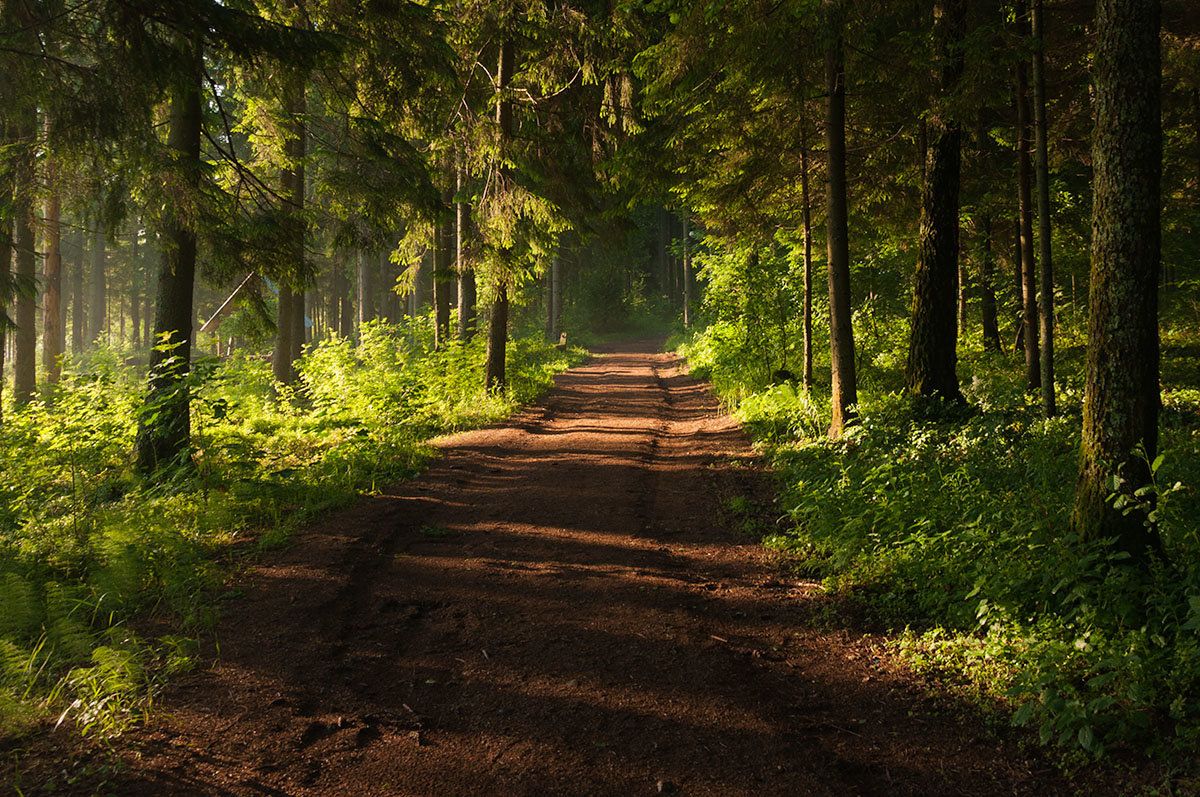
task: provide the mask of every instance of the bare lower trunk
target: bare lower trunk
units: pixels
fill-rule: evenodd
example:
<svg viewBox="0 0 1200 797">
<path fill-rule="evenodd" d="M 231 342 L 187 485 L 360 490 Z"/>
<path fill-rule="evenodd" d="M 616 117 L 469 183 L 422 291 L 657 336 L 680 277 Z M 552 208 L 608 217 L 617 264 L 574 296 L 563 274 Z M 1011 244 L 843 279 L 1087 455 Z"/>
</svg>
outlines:
<svg viewBox="0 0 1200 797">
<path fill-rule="evenodd" d="M 455 269 L 458 275 L 457 292 L 458 336 L 460 340 L 467 341 L 474 335 L 476 322 L 476 293 L 475 272 L 465 260 L 466 225 L 469 220 L 467 206 L 460 199 L 455 204 Z M 463 171 L 460 163 L 456 173 L 456 192 L 461 195 Z"/>
<path fill-rule="evenodd" d="M 97 218 L 92 232 L 91 253 L 91 266 L 88 308 L 88 334 L 89 342 L 94 344 L 103 337 L 107 324 L 107 299 L 106 276 L 107 265 L 106 254 L 106 235 L 103 223 L 99 216 L 101 209 L 97 207 Z"/>
<path fill-rule="evenodd" d="M 360 249 L 356 253 L 358 323 L 360 327 L 364 324 L 376 318 L 376 300 L 377 296 L 376 283 L 377 275 L 369 256 L 365 251 Z"/>
<path fill-rule="evenodd" d="M 1048 418 L 1056 415 L 1054 360 L 1054 289 L 1052 255 L 1052 232 L 1048 166 L 1044 42 L 1042 11 L 1042 0 L 1032 0 L 1032 31 L 1035 41 L 1035 50 L 1032 66 L 1034 90 L 1035 165 L 1037 194 L 1040 277 L 1039 282 L 1041 288 L 1038 298 L 1038 312 L 1040 349 L 1039 358 L 1043 411 Z"/>
<path fill-rule="evenodd" d="M 992 220 L 990 215 L 984 214 L 980 220 L 980 299 L 982 318 L 982 329 L 984 349 L 1000 351 L 1002 347 L 999 330 L 997 304 L 994 287 L 995 273 L 995 263 L 992 245 Z"/>
<path fill-rule="evenodd" d="M 305 173 L 303 161 L 306 149 L 306 128 L 304 118 L 306 110 L 305 83 L 303 77 L 295 76 L 290 79 L 285 100 L 286 136 L 284 151 L 287 162 L 280 176 L 281 193 L 287 202 L 291 214 L 292 236 L 289 268 L 291 272 L 281 276 L 278 307 L 276 343 L 272 362 L 275 379 L 285 384 L 295 382 L 297 375 L 295 364 L 301 356 L 306 339 L 304 282 L 307 269 L 305 264 L 306 224 L 304 219 L 305 201 Z"/>
<path fill-rule="evenodd" d="M 0 214 L 0 283 L 7 283 L 11 276 L 11 266 L 13 250 L 12 237 L 13 230 L 11 220 L 8 216 Z M 7 326 L 0 323 L 0 417 L 2 417 L 4 390 L 6 382 Z M 7 204 L 12 198 L 12 185 L 6 181 L 1 181 L 0 186 L 0 203 Z M 0 315 L 8 314 L 7 297 L 0 295 Z M 3 139 L 7 142 L 7 136 Z"/>
<path fill-rule="evenodd" d="M 150 473 L 164 467 L 185 464 L 190 461 L 190 393 L 186 378 L 190 369 L 193 331 L 193 299 L 196 258 L 196 236 L 186 221 L 168 210 L 163 230 L 163 250 L 158 280 L 158 297 L 155 321 L 155 336 L 168 343 L 151 349 L 149 392 L 137 435 L 137 464 L 142 473 Z M 177 158 L 182 177 L 190 190 L 197 190 L 199 184 L 201 120 L 200 84 L 201 64 L 198 48 L 191 53 L 193 72 L 172 88 L 168 146 Z"/>
<path fill-rule="evenodd" d="M 911 329 L 906 378 L 908 390 L 914 395 L 958 401 L 962 399 L 956 371 L 959 306 L 959 271 L 958 230 L 961 139 L 961 127 L 940 108 L 928 119 L 928 144 L 922 200 L 919 259 L 915 276 Z M 939 81 L 943 99 L 953 91 L 963 71 L 961 43 L 964 34 L 966 10 L 964 0 L 940 0 L 934 4 L 935 35 L 941 64 Z"/>
<path fill-rule="evenodd" d="M 485 384 L 489 390 L 503 390 L 506 386 L 506 357 L 508 314 L 508 276 L 502 273 L 497 279 L 494 302 L 489 323 L 485 375 Z M 500 46 L 497 82 L 500 97 L 497 106 L 497 120 L 500 133 L 501 150 L 505 149 L 512 137 L 513 129 L 511 100 L 507 96 L 507 91 L 514 67 L 514 45 L 512 39 L 505 37 Z M 505 179 L 511 179 L 506 173 Z"/>
<path fill-rule="evenodd" d="M 140 220 L 135 220 L 134 227 L 130 235 L 131 273 L 130 307 L 131 313 L 131 342 L 136 347 L 140 341 L 141 327 L 141 295 L 143 290 L 142 281 L 142 265 L 139 251 L 140 225 Z"/>
<path fill-rule="evenodd" d="M 31 197 L 32 187 L 31 164 L 23 172 L 30 175 L 30 182 L 18 185 L 16 200 L 14 207 L 15 223 L 15 272 L 22 291 L 16 300 L 13 364 L 13 396 L 15 405 L 20 406 L 27 404 L 36 394 L 36 348 L 37 340 L 36 317 L 36 265 L 35 238 Z"/>
<path fill-rule="evenodd" d="M 452 191 L 447 190 L 443 197 L 446 215 L 437 222 L 435 267 L 433 276 L 434 280 L 435 306 L 435 347 L 442 348 L 447 345 L 451 337 L 451 307 L 453 302 L 452 295 L 457 292 L 454 272 L 455 238 L 454 228 L 455 218 L 448 212 L 453 201 Z"/>
<path fill-rule="evenodd" d="M 1026 382 L 1029 390 L 1038 390 L 1041 385 L 1041 372 L 1037 309 L 1037 288 L 1036 265 L 1034 258 L 1032 193 L 1032 170 L 1029 135 L 1030 115 L 1026 64 L 1022 61 L 1017 64 L 1016 90 L 1017 120 L 1016 150 L 1018 167 L 1018 197 L 1020 228 L 1022 289 L 1021 294 L 1023 337 L 1026 366 Z M 1028 22 L 1024 0 L 1018 0 L 1016 11 L 1018 31 L 1023 37 L 1029 33 Z"/>
<path fill-rule="evenodd" d="M 55 384 L 60 380 L 62 363 L 65 346 L 65 333 L 62 314 L 62 270 L 61 201 L 57 186 L 56 166 L 53 160 L 48 160 L 46 168 L 46 180 L 49 192 L 45 205 L 45 257 L 43 269 L 43 368 L 48 384 Z M 48 138 L 52 133 L 48 120 L 45 126 Z"/>
<path fill-rule="evenodd" d="M 803 306 L 802 310 L 803 340 L 803 385 L 806 393 L 812 390 L 813 383 L 812 306 L 812 247 L 811 202 L 809 188 L 808 149 L 807 129 L 802 123 L 801 132 L 801 179 L 803 242 Z"/>
<path fill-rule="evenodd" d="M 1162 154 L 1160 12 L 1158 0 L 1098 0 L 1094 75 L 1095 123 L 1092 142 L 1093 188 L 1091 264 L 1087 361 L 1084 402 L 1080 474 L 1072 524 L 1082 535 L 1094 539 L 1113 537 L 1138 562 L 1162 545 L 1151 517 L 1153 494 L 1138 493 L 1152 482 L 1151 464 L 1157 453 L 1160 400 L 1159 377 L 1158 279 L 1161 266 L 1161 158 Z"/>
<path fill-rule="evenodd" d="M 829 434 L 833 437 L 840 436 L 845 426 L 853 420 L 857 391 L 851 307 L 848 230 L 845 124 L 845 81 L 840 10 L 835 0 L 824 0 L 830 29 L 825 54 L 827 93 L 826 145 L 828 162 L 827 197 L 827 254 L 829 285 L 831 360 L 831 398 L 832 418 Z"/>
<path fill-rule="evenodd" d="M 489 323 L 485 370 L 486 387 L 490 390 L 503 390 L 506 385 L 506 346 L 507 340 L 508 306 L 507 287 L 502 285 L 497 288 L 497 294 L 493 303 Z"/>
</svg>

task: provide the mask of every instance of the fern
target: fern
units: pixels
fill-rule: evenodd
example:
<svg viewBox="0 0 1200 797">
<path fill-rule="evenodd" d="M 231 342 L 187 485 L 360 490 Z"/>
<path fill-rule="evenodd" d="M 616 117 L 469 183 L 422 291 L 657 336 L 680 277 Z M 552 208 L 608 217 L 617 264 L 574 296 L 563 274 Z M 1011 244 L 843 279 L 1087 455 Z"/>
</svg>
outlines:
<svg viewBox="0 0 1200 797">
<path fill-rule="evenodd" d="M 27 638 L 38 630 L 41 620 L 41 609 L 34 587 L 24 578 L 12 572 L 0 574 L 0 607 L 4 607 L 0 614 L 0 638 Z"/>
</svg>

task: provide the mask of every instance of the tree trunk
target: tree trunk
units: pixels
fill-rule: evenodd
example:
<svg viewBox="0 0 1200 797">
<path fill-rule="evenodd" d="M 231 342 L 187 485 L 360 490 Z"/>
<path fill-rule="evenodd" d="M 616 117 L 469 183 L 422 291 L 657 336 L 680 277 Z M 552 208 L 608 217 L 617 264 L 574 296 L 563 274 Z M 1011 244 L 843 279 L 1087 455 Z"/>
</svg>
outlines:
<svg viewBox="0 0 1200 797">
<path fill-rule="evenodd" d="M 196 237 L 187 220 L 178 215 L 168 205 L 163 226 L 163 249 L 158 279 L 158 297 L 155 318 L 155 336 L 161 344 L 151 349 L 149 391 L 137 434 L 137 465 L 142 473 L 151 473 L 167 466 L 184 465 L 190 461 L 190 397 L 186 378 L 189 371 L 193 332 L 193 300 L 196 259 Z M 200 88 L 201 59 L 198 47 L 191 52 L 191 69 L 188 74 L 179 76 L 171 91 L 170 124 L 167 143 L 188 189 L 198 190 L 200 174 L 201 102 Z"/>
<path fill-rule="evenodd" d="M 451 337 L 451 315 L 452 293 L 456 292 L 454 273 L 453 250 L 455 246 L 454 218 L 449 212 L 454 197 L 448 189 L 443 196 L 444 212 L 445 216 L 437 221 L 436 244 L 436 255 L 434 272 L 435 316 L 435 347 L 440 349 L 447 345 Z"/>
<path fill-rule="evenodd" d="M 660 208 L 654 212 L 658 222 L 659 244 L 658 250 L 659 262 L 659 283 L 662 287 L 662 293 L 669 305 L 671 301 L 671 280 L 670 245 L 671 235 L 667 228 L 667 212 L 665 208 Z"/>
<path fill-rule="evenodd" d="M 809 188 L 809 180 L 807 126 L 802 123 L 801 130 L 801 186 L 802 204 L 803 250 L 803 385 L 806 393 L 811 391 L 813 384 L 812 308 L 812 249 L 811 204 Z"/>
<path fill-rule="evenodd" d="M 682 269 L 681 280 L 682 286 L 683 320 L 685 328 L 690 328 L 692 324 L 693 284 L 691 269 L 690 226 L 686 211 L 681 215 L 682 233 Z"/>
<path fill-rule="evenodd" d="M 825 68 L 828 93 L 826 128 L 826 144 L 828 163 L 827 196 L 827 254 L 830 314 L 832 420 L 829 432 L 831 437 L 839 437 L 845 426 L 853 420 L 854 407 L 857 403 L 857 393 L 851 306 L 848 231 L 845 124 L 845 82 L 840 3 L 835 0 L 823 0 L 830 27 L 825 54 Z"/>
<path fill-rule="evenodd" d="M 345 251 L 339 250 L 334 252 L 333 263 L 332 287 L 333 299 L 331 324 L 335 325 L 339 336 L 345 338 L 350 338 L 353 333 L 353 309 L 350 294 L 351 286 L 349 277 L 347 273 Z"/>
<path fill-rule="evenodd" d="M 356 253 L 358 320 L 359 327 L 376 318 L 375 304 L 377 296 L 376 283 L 376 270 L 370 262 L 370 258 L 363 249 L 359 249 Z"/>
<path fill-rule="evenodd" d="M 922 199 L 919 255 L 915 279 L 911 329 L 906 378 L 908 390 L 914 395 L 958 401 L 962 400 L 956 372 L 959 305 L 959 279 L 958 224 L 961 146 L 961 125 L 947 115 L 945 107 L 936 107 L 928 121 L 928 143 Z M 940 95 L 938 105 L 942 105 L 953 91 L 963 71 L 962 40 L 965 34 L 966 0 L 936 0 L 934 4 L 934 28 L 938 51 Z"/>
<path fill-rule="evenodd" d="M 402 301 L 396 290 L 398 272 L 397 268 L 390 259 L 389 253 L 381 250 L 377 255 L 378 293 L 377 297 L 378 309 L 378 317 L 388 323 L 398 323 L 404 315 Z"/>
<path fill-rule="evenodd" d="M 489 390 L 503 390 L 506 386 L 506 351 L 508 316 L 508 304 L 507 287 L 503 284 L 497 287 L 497 294 L 492 305 L 488 328 L 488 335 L 485 366 L 485 375 L 486 385 Z"/>
<path fill-rule="evenodd" d="M 552 330 L 554 339 L 558 340 L 562 333 L 563 281 L 562 254 L 561 245 L 557 245 L 551 264 L 551 270 L 553 285 L 551 296 L 552 314 Z"/>
<path fill-rule="evenodd" d="M 1037 307 L 1036 264 L 1034 258 L 1031 162 L 1029 132 L 1030 113 L 1026 64 L 1022 61 L 1017 63 L 1016 82 L 1017 129 L 1016 143 L 1018 167 L 1018 201 L 1019 207 L 1022 274 L 1022 316 L 1027 388 L 1036 391 L 1041 385 L 1041 375 Z M 1023 38 L 1029 34 L 1028 20 L 1024 0 L 1016 2 L 1017 31 Z"/>
<path fill-rule="evenodd" d="M 501 274 L 496 277 L 495 296 L 489 323 L 485 375 L 485 385 L 490 390 L 503 390 L 506 386 L 506 359 L 508 308 L 507 274 Z M 497 106 L 497 121 L 500 133 L 500 148 L 502 157 L 512 137 L 513 130 L 511 101 L 507 93 L 514 66 L 514 45 L 511 36 L 506 35 L 500 46 L 497 80 L 497 88 L 499 95 Z M 502 166 L 501 171 L 505 184 L 510 178 L 506 167 Z"/>
<path fill-rule="evenodd" d="M 21 292 L 16 299 L 13 369 L 13 396 L 15 406 L 23 406 L 33 398 L 36 392 L 36 348 L 37 340 L 36 317 L 36 259 L 33 215 L 34 169 L 31 156 L 22 155 L 17 167 L 17 183 L 14 202 L 15 234 L 14 238 L 16 275 Z M 28 124 L 19 138 L 30 142 L 35 134 L 34 125 Z"/>
<path fill-rule="evenodd" d="M 467 207 L 461 200 L 463 170 L 460 162 L 456 172 L 455 228 L 456 232 L 455 249 L 455 261 L 458 278 L 457 308 L 458 314 L 458 335 L 460 340 L 467 341 L 474 335 L 476 321 L 476 288 L 474 271 L 464 259 L 464 245 L 467 232 L 466 225 L 469 221 Z"/>
<path fill-rule="evenodd" d="M 8 285 L 11 279 L 11 267 L 13 251 L 13 229 L 12 220 L 9 215 L 0 213 L 0 285 Z M 2 418 L 3 402 L 3 394 L 6 382 L 7 325 L 0 322 L 0 418 Z M 9 173 L 0 170 L 0 206 L 4 206 L 13 200 L 13 186 Z M 8 295 L 0 291 L 0 317 L 7 314 Z M 9 141 L 7 127 L 0 126 L 1 139 L 6 145 Z"/>
<path fill-rule="evenodd" d="M 1162 154 L 1160 8 L 1159 0 L 1099 0 L 1097 7 L 1095 57 L 1093 68 L 1095 123 L 1092 140 L 1093 191 L 1088 340 L 1080 472 L 1073 517 L 1075 529 L 1090 539 L 1116 537 L 1120 546 L 1140 562 L 1162 545 L 1148 514 L 1154 498 L 1135 494 L 1152 481 L 1151 465 L 1157 454 L 1160 399 L 1159 378 L 1158 278 L 1161 265 L 1161 158 Z M 1119 505 L 1108 501 L 1116 480 Z"/>
<path fill-rule="evenodd" d="M 546 269 L 544 284 L 544 304 L 545 314 L 544 335 L 547 342 L 553 342 L 555 338 L 554 323 L 554 303 L 553 299 L 554 291 L 554 268 L 552 262 Z"/>
<path fill-rule="evenodd" d="M 1013 273 L 1015 280 L 1015 304 L 1016 308 L 1015 319 L 1014 352 L 1024 353 L 1023 276 L 1021 229 L 1020 215 L 1018 213 L 1013 225 Z"/>
<path fill-rule="evenodd" d="M 275 344 L 272 356 L 272 372 L 276 381 L 285 384 L 293 383 L 295 376 L 291 355 L 294 348 L 292 338 L 294 334 L 294 306 L 296 299 L 296 292 L 280 282 L 277 300 L 277 324 Z"/>
<path fill-rule="evenodd" d="M 71 272 L 71 318 L 72 354 L 79 355 L 85 350 L 87 324 L 85 286 L 85 272 L 87 268 L 85 231 L 79 227 L 72 236 L 73 246 L 73 264 Z"/>
<path fill-rule="evenodd" d="M 968 276 L 964 258 L 960 256 L 957 271 L 958 296 L 957 309 L 958 331 L 960 335 L 965 335 L 968 325 L 968 301 L 969 297 L 968 284 Z"/>
<path fill-rule="evenodd" d="M 1035 45 L 1032 67 L 1034 95 L 1035 164 L 1037 191 L 1038 225 L 1040 276 L 1039 283 L 1041 288 L 1038 298 L 1040 380 L 1042 393 L 1043 411 L 1048 418 L 1056 415 L 1054 362 L 1054 288 L 1052 254 L 1050 193 L 1049 188 L 1045 74 L 1044 32 L 1042 14 L 1042 0 L 1032 0 L 1032 29 Z"/>
<path fill-rule="evenodd" d="M 48 384 L 56 384 L 60 379 L 65 343 L 62 310 L 62 267 L 61 200 L 57 186 L 56 164 L 48 157 L 46 168 L 46 179 L 48 191 L 45 206 L 45 255 L 43 275 L 44 290 L 43 311 L 43 367 Z M 48 139 L 52 132 L 49 120 L 45 126 Z"/>
<path fill-rule="evenodd" d="M 305 262 L 306 224 L 304 218 L 305 194 L 305 176 L 304 165 L 306 128 L 304 118 L 306 109 L 305 82 L 303 76 L 291 76 L 284 101 L 285 129 L 284 153 L 286 164 L 280 176 L 281 193 L 288 203 L 293 225 L 292 243 L 289 267 L 295 269 L 294 273 L 280 275 L 276 344 L 272 360 L 274 378 L 281 383 L 290 384 L 296 380 L 295 362 L 300 359 L 305 341 L 305 302 L 304 283 L 306 272 Z"/>
<path fill-rule="evenodd" d="M 94 344 L 102 338 L 107 323 L 106 310 L 107 299 L 106 278 L 106 235 L 100 215 L 101 209 L 97 206 L 97 217 L 92 237 L 89 308 L 88 319 L 89 323 L 88 330 L 89 342 Z"/>
<path fill-rule="evenodd" d="M 983 214 L 980 219 L 981 248 L 980 267 L 980 294 L 982 318 L 983 345 L 986 350 L 1002 351 L 998 322 L 997 303 L 993 284 L 995 277 L 995 265 L 992 244 L 992 220 L 990 214 Z"/>
<path fill-rule="evenodd" d="M 130 300 L 131 320 L 131 342 L 135 347 L 139 344 L 141 329 L 141 295 L 143 290 L 142 283 L 142 267 L 140 253 L 140 219 L 135 219 L 134 226 L 130 236 L 131 280 Z"/>
</svg>

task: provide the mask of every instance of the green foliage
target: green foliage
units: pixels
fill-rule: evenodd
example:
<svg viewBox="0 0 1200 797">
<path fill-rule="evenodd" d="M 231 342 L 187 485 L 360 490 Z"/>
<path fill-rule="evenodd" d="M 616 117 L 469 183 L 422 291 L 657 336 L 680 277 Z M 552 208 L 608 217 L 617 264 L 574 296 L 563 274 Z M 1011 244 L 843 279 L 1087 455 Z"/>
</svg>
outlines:
<svg viewBox="0 0 1200 797">
<path fill-rule="evenodd" d="M 370 489 L 413 475 L 430 454 L 424 440 L 437 434 L 498 420 L 551 385 L 553 374 L 580 360 L 578 351 L 560 351 L 533 340 L 517 339 L 510 348 L 511 389 L 506 397 L 483 391 L 482 339 L 433 351 L 431 318 L 397 326 L 374 322 L 364 326 L 358 344 L 334 337 L 313 345 L 298 365 L 302 380 L 294 389 L 274 384 L 266 361 L 240 354 L 224 361 L 200 361 L 193 368 L 193 471 L 166 485 L 143 483 L 132 474 L 130 456 L 144 380 L 138 370 L 104 349 L 71 368 L 52 400 L 7 415 L 0 433 L 0 733 L 17 733 L 52 709 L 85 733 L 111 737 L 143 716 L 160 678 L 190 665 L 196 655 L 191 638 L 213 626 L 215 602 L 230 544 L 249 537 L 263 546 L 281 543 L 302 520 Z M 144 638 L 132 629 L 150 616 L 187 634 Z"/>
<path fill-rule="evenodd" d="M 1200 733 L 1200 501 L 1188 485 L 1200 484 L 1200 428 L 1195 387 L 1166 390 L 1163 449 L 1153 493 L 1169 560 L 1146 573 L 1127 566 L 1111 541 L 1088 542 L 1075 537 L 1068 526 L 1078 457 L 1080 350 L 1068 348 L 1061 353 L 1063 415 L 1045 421 L 1021 390 L 1019 365 L 1010 356 L 985 353 L 969 345 L 959 369 L 970 405 L 966 411 L 913 406 L 886 378 L 902 356 L 904 323 L 893 316 L 869 321 L 861 311 L 854 321 L 861 340 L 868 322 L 881 326 L 863 360 L 860 424 L 839 441 L 826 439 L 827 401 L 788 384 L 769 385 L 742 352 L 769 344 L 773 331 L 738 318 L 714 324 L 683 347 L 695 369 L 709 374 L 768 452 L 780 477 L 790 530 L 767 539 L 768 545 L 788 551 L 799 573 L 824 579 L 825 586 L 874 627 L 901 632 L 893 646 L 918 671 L 949 678 L 965 694 L 1009 709 L 1015 723 L 1036 729 L 1041 742 L 1091 756 L 1124 747 L 1161 753 L 1194 749 Z M 1166 372 L 1181 369 L 1169 352 L 1186 352 L 1195 333 L 1168 333 Z"/>
</svg>

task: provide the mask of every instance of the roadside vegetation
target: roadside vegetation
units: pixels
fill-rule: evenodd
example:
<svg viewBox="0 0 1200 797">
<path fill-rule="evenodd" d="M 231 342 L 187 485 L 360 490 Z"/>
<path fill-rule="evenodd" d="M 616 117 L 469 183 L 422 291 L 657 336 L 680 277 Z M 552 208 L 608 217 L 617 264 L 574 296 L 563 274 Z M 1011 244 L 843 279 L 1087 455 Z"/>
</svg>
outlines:
<svg viewBox="0 0 1200 797">
<path fill-rule="evenodd" d="M 227 574 L 248 556 L 284 542 L 301 523 L 358 495 L 414 475 L 430 455 L 429 437 L 498 420 L 548 388 L 555 373 L 582 359 L 581 350 L 559 350 L 531 337 L 515 337 L 509 348 L 509 390 L 505 395 L 484 390 L 481 338 L 434 350 L 431 318 L 395 324 L 374 321 L 362 327 L 357 342 L 334 335 L 310 347 L 296 364 L 300 377 L 291 387 L 274 382 L 269 361 L 252 353 L 196 360 L 191 376 L 194 468 L 177 471 L 171 480 L 148 481 L 136 474 L 130 458 L 144 387 L 143 369 L 125 362 L 125 353 L 102 347 L 67 365 L 61 382 L 50 395 L 9 416 L 0 428 L 0 637 L 0 735 L 13 735 L 48 720 L 70 721 L 83 735 L 113 736 L 143 716 L 161 679 L 194 663 L 197 638 L 214 627 Z"/>
<path fill-rule="evenodd" d="M 1084 539 L 1070 529 L 1070 514 L 1078 467 L 1084 335 L 1079 325 L 1065 324 L 1059 339 L 1059 415 L 1046 420 L 1035 397 L 1027 394 L 1017 355 L 984 350 L 976 340 L 965 338 L 959 366 L 966 404 L 945 406 L 908 397 L 901 378 L 907 327 L 897 308 L 876 303 L 860 313 L 859 422 L 838 439 L 829 438 L 829 397 L 776 374 L 799 358 L 797 323 L 749 325 L 733 323 L 740 310 L 710 301 L 713 323 L 680 343 L 694 373 L 711 379 L 762 448 L 779 477 L 781 522 L 764 542 L 785 553 L 798 574 L 819 580 L 868 628 L 891 632 L 891 647 L 913 668 L 992 708 L 998 708 L 1069 758 L 1147 752 L 1161 756 L 1191 754 L 1200 739 L 1200 438 L 1200 393 L 1195 310 L 1187 287 L 1178 292 L 1164 336 L 1162 437 L 1151 489 L 1141 493 L 1161 531 L 1165 555 L 1146 570 L 1131 567 L 1114 539 Z M 738 261 L 714 256 L 707 261 L 711 280 L 730 279 Z M 827 343 L 817 344 L 819 385 Z"/>
</svg>

